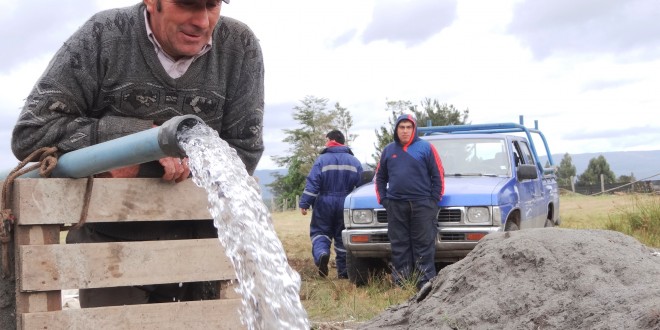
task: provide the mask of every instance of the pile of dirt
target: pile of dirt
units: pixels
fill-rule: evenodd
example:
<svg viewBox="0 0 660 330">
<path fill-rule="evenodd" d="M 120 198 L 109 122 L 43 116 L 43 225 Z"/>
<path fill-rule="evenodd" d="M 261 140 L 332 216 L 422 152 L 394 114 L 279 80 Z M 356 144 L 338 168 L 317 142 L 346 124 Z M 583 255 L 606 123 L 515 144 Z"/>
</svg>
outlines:
<svg viewBox="0 0 660 330">
<path fill-rule="evenodd" d="M 361 325 L 359 329 L 660 329 L 660 254 L 631 237 L 614 231 L 545 228 L 492 234 L 485 237 L 466 258 L 440 271 L 427 292 L 421 291 L 407 302 L 389 309 L 373 319 Z"/>
</svg>

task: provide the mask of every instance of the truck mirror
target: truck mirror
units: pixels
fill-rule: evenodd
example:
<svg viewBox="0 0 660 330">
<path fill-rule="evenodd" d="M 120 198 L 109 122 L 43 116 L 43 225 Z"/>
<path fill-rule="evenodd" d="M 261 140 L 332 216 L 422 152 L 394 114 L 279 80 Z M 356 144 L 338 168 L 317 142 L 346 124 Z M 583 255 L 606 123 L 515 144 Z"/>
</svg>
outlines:
<svg viewBox="0 0 660 330">
<path fill-rule="evenodd" d="M 536 179 L 538 178 L 538 174 L 537 167 L 534 165 L 522 164 L 517 167 L 517 177 L 519 181 L 526 180 Z"/>
</svg>

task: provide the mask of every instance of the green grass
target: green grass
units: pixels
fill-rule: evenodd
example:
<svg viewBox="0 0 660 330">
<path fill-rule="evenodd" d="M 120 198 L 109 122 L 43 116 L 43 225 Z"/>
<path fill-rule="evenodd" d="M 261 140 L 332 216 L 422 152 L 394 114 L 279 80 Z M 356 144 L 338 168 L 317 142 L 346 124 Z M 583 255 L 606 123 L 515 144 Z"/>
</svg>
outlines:
<svg viewBox="0 0 660 330">
<path fill-rule="evenodd" d="M 618 231 L 634 237 L 642 243 L 652 247 L 660 247 L 660 196 L 643 194 L 623 195 L 588 196 L 571 194 L 561 196 L 560 205 L 561 227 L 577 229 L 602 229 Z"/>
<path fill-rule="evenodd" d="M 644 244 L 654 247 L 660 247 L 660 196 L 644 196 L 636 195 L 631 197 L 632 199 L 631 205 L 622 209 L 610 216 L 606 224 L 607 229 L 621 232 L 634 237 Z"/>
</svg>

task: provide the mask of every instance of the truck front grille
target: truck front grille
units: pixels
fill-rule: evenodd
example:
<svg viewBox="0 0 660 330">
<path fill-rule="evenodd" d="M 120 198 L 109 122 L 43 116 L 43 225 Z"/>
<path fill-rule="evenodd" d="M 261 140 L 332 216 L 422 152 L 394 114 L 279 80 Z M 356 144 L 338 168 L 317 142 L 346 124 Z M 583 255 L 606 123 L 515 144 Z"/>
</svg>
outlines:
<svg viewBox="0 0 660 330">
<path fill-rule="evenodd" d="M 389 239 L 387 234 L 374 234 L 370 235 L 370 243 L 389 243 Z"/>
<path fill-rule="evenodd" d="M 465 234 L 461 233 L 441 233 L 440 236 L 440 240 L 443 241 L 464 241 L 465 239 Z"/>
<path fill-rule="evenodd" d="M 461 217 L 462 213 L 460 209 L 451 209 L 441 208 L 437 216 L 438 222 L 453 222 L 460 223 L 461 221 Z"/>
<path fill-rule="evenodd" d="M 378 210 L 380 211 L 376 211 L 376 217 L 378 222 L 381 223 L 387 223 L 387 212 L 384 210 Z"/>
<path fill-rule="evenodd" d="M 440 241 L 465 241 L 465 233 L 440 233 Z M 371 234 L 369 243 L 389 243 L 389 239 L 387 234 Z"/>
<path fill-rule="evenodd" d="M 445 208 L 441 208 L 438 213 L 437 218 L 438 222 L 443 223 L 460 223 L 461 221 L 462 213 L 461 209 L 452 208 L 452 209 Z M 376 210 L 376 218 L 379 223 L 387 223 L 387 210 Z"/>
</svg>

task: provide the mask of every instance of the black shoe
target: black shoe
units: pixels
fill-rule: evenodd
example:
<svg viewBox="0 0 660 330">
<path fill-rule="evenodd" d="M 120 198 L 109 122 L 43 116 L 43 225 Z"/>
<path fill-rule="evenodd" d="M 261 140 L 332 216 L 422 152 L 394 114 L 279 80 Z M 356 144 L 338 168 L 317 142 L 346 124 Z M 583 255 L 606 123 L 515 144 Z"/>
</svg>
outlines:
<svg viewBox="0 0 660 330">
<path fill-rule="evenodd" d="M 330 257 L 328 254 L 322 254 L 319 259 L 319 267 L 318 265 L 319 271 L 319 276 L 323 277 L 327 277 L 329 271 L 328 269 L 328 265 Z"/>
<path fill-rule="evenodd" d="M 338 274 L 338 279 L 347 279 L 349 278 L 347 274 L 340 274 L 339 276 Z"/>
</svg>

